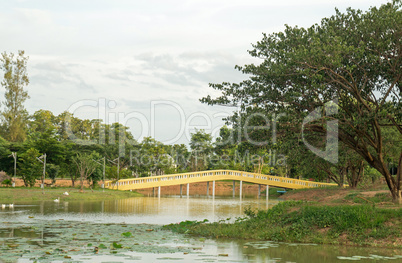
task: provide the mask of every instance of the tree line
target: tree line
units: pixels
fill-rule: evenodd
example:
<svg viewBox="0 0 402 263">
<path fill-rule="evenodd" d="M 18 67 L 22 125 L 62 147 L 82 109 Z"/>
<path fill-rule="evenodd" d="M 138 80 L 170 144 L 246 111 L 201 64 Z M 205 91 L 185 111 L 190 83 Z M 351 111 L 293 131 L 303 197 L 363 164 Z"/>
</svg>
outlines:
<svg viewBox="0 0 402 263">
<path fill-rule="evenodd" d="M 135 141 L 128 128 L 118 123 L 106 124 L 99 120 L 80 120 L 67 111 L 55 117 L 50 111 L 40 110 L 30 116 L 22 105 L 29 96 L 23 89 L 29 82 L 26 71 L 27 58 L 21 50 L 15 60 L 13 54 L 2 53 L 1 67 L 5 73 L 2 85 L 6 89 L 1 115 L 0 168 L 11 174 L 13 161 L 9 154 L 17 152 L 19 174 L 29 186 L 39 177 L 40 168 L 36 158 L 47 153 L 50 179 L 59 176 L 70 177 L 72 181 L 86 178 L 94 183 L 100 179 L 101 166 L 96 164 L 102 158 L 108 158 L 106 175 L 110 179 L 216 169 L 232 169 L 299 178 L 307 178 L 319 181 L 332 181 L 341 186 L 346 183 L 351 187 L 355 187 L 364 180 L 373 182 L 380 177 L 385 181 L 395 202 L 402 203 L 402 113 L 401 109 L 402 51 L 402 23 L 401 0 L 395 0 L 379 7 L 373 7 L 365 12 L 349 8 L 344 14 L 337 9 L 336 14 L 308 28 L 286 26 L 283 32 L 264 34 L 262 40 L 256 43 L 249 52 L 252 57 L 260 59 L 261 63 L 235 67 L 249 78 L 239 83 L 226 82 L 209 85 L 223 94 L 216 98 L 205 96 L 200 102 L 212 105 L 236 105 L 239 109 L 226 119 L 227 125 L 221 128 L 218 138 L 213 142 L 211 135 L 199 130 L 192 134 L 189 150 L 186 145 L 165 145 L 150 137 L 144 138 L 142 142 Z"/>
</svg>

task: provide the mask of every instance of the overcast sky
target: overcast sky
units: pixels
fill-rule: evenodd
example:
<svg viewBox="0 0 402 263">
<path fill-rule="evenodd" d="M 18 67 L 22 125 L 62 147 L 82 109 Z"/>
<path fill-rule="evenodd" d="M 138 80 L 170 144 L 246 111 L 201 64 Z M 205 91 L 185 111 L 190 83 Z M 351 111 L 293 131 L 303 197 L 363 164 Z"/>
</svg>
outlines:
<svg viewBox="0 0 402 263">
<path fill-rule="evenodd" d="M 30 83 L 27 89 L 31 97 L 26 103 L 26 107 L 31 114 L 40 109 L 50 110 L 56 115 L 67 110 L 82 118 L 100 118 L 109 123 L 118 121 L 129 127 L 137 140 L 150 135 L 165 143 L 187 143 L 189 134 L 197 127 L 216 134 L 223 123 L 221 119 L 235 108 L 202 105 L 198 100 L 204 96 L 218 94 L 210 88 L 207 83 L 238 82 L 245 78 L 233 66 L 254 62 L 247 53 L 252 44 L 261 39 L 263 32 L 270 33 L 284 30 L 284 23 L 293 26 L 308 27 L 326 17 L 333 15 L 335 7 L 343 11 L 348 7 L 366 10 L 371 6 L 378 6 L 388 1 L 364 0 L 333 1 L 311 0 L 284 0 L 280 1 L 258 0 L 239 1 L 235 0 L 152 1 L 110 0 L 87 1 L 79 0 L 0 0 L 0 52 L 16 52 L 24 49 L 29 57 L 28 68 Z M 0 102 L 4 97 L 4 90 L 0 89 Z"/>
</svg>

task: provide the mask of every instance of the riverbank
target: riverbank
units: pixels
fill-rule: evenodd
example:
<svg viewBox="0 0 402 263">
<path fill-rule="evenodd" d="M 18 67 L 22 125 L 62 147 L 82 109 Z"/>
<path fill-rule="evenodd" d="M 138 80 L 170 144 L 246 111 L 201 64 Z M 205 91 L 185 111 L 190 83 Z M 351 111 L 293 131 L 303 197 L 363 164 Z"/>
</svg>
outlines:
<svg viewBox="0 0 402 263">
<path fill-rule="evenodd" d="M 359 246 L 384 247 L 402 249 L 402 208 L 392 203 L 390 194 L 380 186 L 374 189 L 363 189 L 357 190 L 333 188 L 323 189 L 307 189 L 288 192 L 280 197 L 290 201 L 282 202 L 269 210 L 254 211 L 246 208 L 245 212 L 247 217 L 239 219 L 234 223 L 222 222 L 213 223 L 194 221 L 185 221 L 178 224 L 172 224 L 164 227 L 176 232 L 215 238 L 234 238 L 258 240 L 267 240 L 285 242 L 329 244 Z"/>
<path fill-rule="evenodd" d="M 43 201 L 54 200 L 59 198 L 60 201 L 77 201 L 81 200 L 88 201 L 94 201 L 111 200 L 129 198 L 133 197 L 144 196 L 136 192 L 124 191 L 113 190 L 105 189 L 104 193 L 102 189 L 98 188 L 93 191 L 87 188 L 82 193 L 78 187 L 76 188 L 66 187 L 50 188 L 46 187 L 43 194 L 41 188 L 36 187 L 30 188 L 22 187 L 10 188 L 2 187 L 0 190 L 0 204 L 7 204 L 12 203 L 18 201 Z M 66 191 L 69 195 L 63 195 Z"/>
<path fill-rule="evenodd" d="M 167 225 L 164 229 L 169 229 L 175 232 L 217 238 L 227 238 L 261 240 L 267 240 L 281 242 L 307 243 L 383 247 L 402 249 L 402 209 L 391 209 L 377 208 L 370 205 L 362 205 L 352 206 L 348 205 L 330 206 L 323 206 L 300 201 L 285 201 L 268 210 L 252 211 L 246 209 L 247 218 L 239 219 L 234 223 L 218 222 L 212 223 L 193 221 L 187 221 L 176 224 Z"/>
<path fill-rule="evenodd" d="M 392 198 L 390 192 L 385 185 L 377 185 L 373 187 L 362 189 L 341 188 L 337 187 L 314 189 L 307 189 L 291 190 L 282 195 L 280 199 L 287 200 L 297 200 L 309 202 L 317 202 L 321 205 L 333 205 L 346 204 L 350 205 L 365 204 L 370 204 L 379 207 L 389 208 L 393 207 L 398 208 L 399 206 L 392 202 Z"/>
</svg>

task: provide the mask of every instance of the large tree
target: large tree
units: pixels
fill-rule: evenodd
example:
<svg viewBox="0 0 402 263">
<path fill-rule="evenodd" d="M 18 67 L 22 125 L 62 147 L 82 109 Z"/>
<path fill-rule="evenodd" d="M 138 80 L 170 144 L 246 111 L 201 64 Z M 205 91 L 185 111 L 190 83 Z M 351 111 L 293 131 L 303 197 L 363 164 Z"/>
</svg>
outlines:
<svg viewBox="0 0 402 263">
<path fill-rule="evenodd" d="M 20 155 L 18 162 L 18 167 L 20 171 L 21 176 L 24 182 L 24 185 L 28 187 L 28 186 L 33 187 L 35 184 L 36 180 L 39 180 L 43 174 L 42 172 L 43 170 L 43 165 L 36 159 L 41 155 L 39 151 L 33 148 L 30 148 L 25 152 Z"/>
<path fill-rule="evenodd" d="M 402 128 L 401 96 L 402 92 L 402 21 L 401 1 L 397 0 L 378 7 L 373 7 L 367 12 L 348 8 L 345 14 L 337 10 L 335 15 L 324 19 L 318 24 L 305 28 L 287 26 L 283 32 L 269 34 L 264 34 L 263 39 L 255 44 L 249 53 L 254 57 L 262 60 L 259 65 L 251 64 L 236 68 L 251 76 L 241 83 L 210 84 L 216 89 L 222 91 L 223 95 L 215 99 L 208 96 L 201 101 L 211 104 L 238 104 L 243 111 L 252 108 L 267 113 L 285 113 L 290 121 L 286 124 L 303 131 L 311 131 L 323 136 L 332 135 L 356 152 L 374 168 L 380 172 L 386 181 L 395 202 L 402 203 L 401 181 L 402 177 L 402 153 L 400 149 L 396 162 L 399 167 L 396 175 L 391 175 L 386 159 L 388 158 L 383 135 L 384 129 L 392 127 L 398 131 L 394 141 L 401 140 Z M 338 158 L 328 158 L 329 161 L 336 162 Z"/>
<path fill-rule="evenodd" d="M 209 162 L 208 158 L 211 154 L 213 149 L 212 141 L 212 137 L 211 134 L 207 134 L 204 130 L 195 130 L 195 133 L 192 133 L 191 136 L 190 147 L 192 151 L 192 170 L 195 171 L 200 171 L 205 170 L 209 167 Z"/>
<path fill-rule="evenodd" d="M 80 192 L 84 192 L 84 181 L 88 179 L 96 170 L 99 165 L 95 160 L 99 159 L 99 155 L 94 152 L 90 154 L 82 153 L 77 153 L 77 155 L 73 158 L 73 162 L 74 162 L 77 168 L 77 170 L 80 176 L 81 186 Z"/>
<path fill-rule="evenodd" d="M 0 62 L 1 60 L 0 68 L 4 70 L 4 77 L 1 84 L 5 89 L 5 100 L 2 104 L 6 107 L 1 114 L 2 120 L 2 127 L 3 136 L 10 141 L 14 142 L 17 141 L 23 141 L 26 136 L 26 122 L 28 114 L 24 106 L 25 100 L 29 98 L 28 94 L 24 87 L 29 84 L 29 81 L 27 73 L 27 65 L 28 57 L 24 57 L 24 51 L 19 51 L 17 56 L 15 59 L 13 53 L 8 54 L 5 52 L 1 54 Z"/>
<path fill-rule="evenodd" d="M 0 172 L 3 171 L 9 172 L 9 170 L 12 166 L 12 158 L 10 158 L 10 155 L 11 153 L 9 149 L 9 143 L 4 139 L 0 136 Z"/>
</svg>

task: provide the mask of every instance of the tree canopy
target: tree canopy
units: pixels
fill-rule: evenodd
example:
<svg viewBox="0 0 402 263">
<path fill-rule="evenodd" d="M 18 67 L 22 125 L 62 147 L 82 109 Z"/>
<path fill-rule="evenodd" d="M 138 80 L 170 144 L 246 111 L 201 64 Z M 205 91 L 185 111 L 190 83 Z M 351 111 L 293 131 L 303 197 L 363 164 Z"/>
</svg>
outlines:
<svg viewBox="0 0 402 263">
<path fill-rule="evenodd" d="M 398 175 L 394 176 L 390 174 L 386 158 L 387 153 L 383 136 L 384 130 L 392 128 L 398 131 L 395 141 L 401 139 L 402 129 L 402 113 L 401 109 L 402 79 L 402 21 L 401 0 L 376 7 L 372 7 L 366 12 L 349 8 L 344 14 L 336 9 L 336 14 L 308 28 L 303 28 L 287 26 L 283 32 L 264 34 L 262 40 L 256 43 L 249 52 L 252 57 L 261 59 L 261 63 L 235 67 L 251 77 L 239 83 L 210 84 L 223 94 L 217 98 L 205 97 L 200 101 L 210 104 L 237 104 L 243 113 L 257 111 L 266 114 L 285 114 L 287 122 L 282 126 L 301 132 L 303 127 L 304 131 L 314 133 L 321 137 L 331 132 L 341 142 L 352 149 L 384 176 L 395 202 L 402 202 L 401 183 L 402 154 L 400 150 L 395 162 L 399 163 Z M 330 122 L 336 124 L 336 129 L 330 130 Z M 312 112 L 316 112 L 312 120 L 307 117 Z"/>
<path fill-rule="evenodd" d="M 24 86 L 28 85 L 29 81 L 27 73 L 27 65 L 28 57 L 24 56 L 24 51 L 19 51 L 15 60 L 13 53 L 8 54 L 5 52 L 1 54 L 0 63 L 1 61 L 0 68 L 4 70 L 4 77 L 1 84 L 5 89 L 5 100 L 2 105 L 6 106 L 1 115 L 3 121 L 2 134 L 11 141 L 23 141 L 25 137 L 26 128 L 25 124 L 28 114 L 24 106 L 24 102 L 29 96 L 26 90 L 24 90 Z"/>
</svg>

